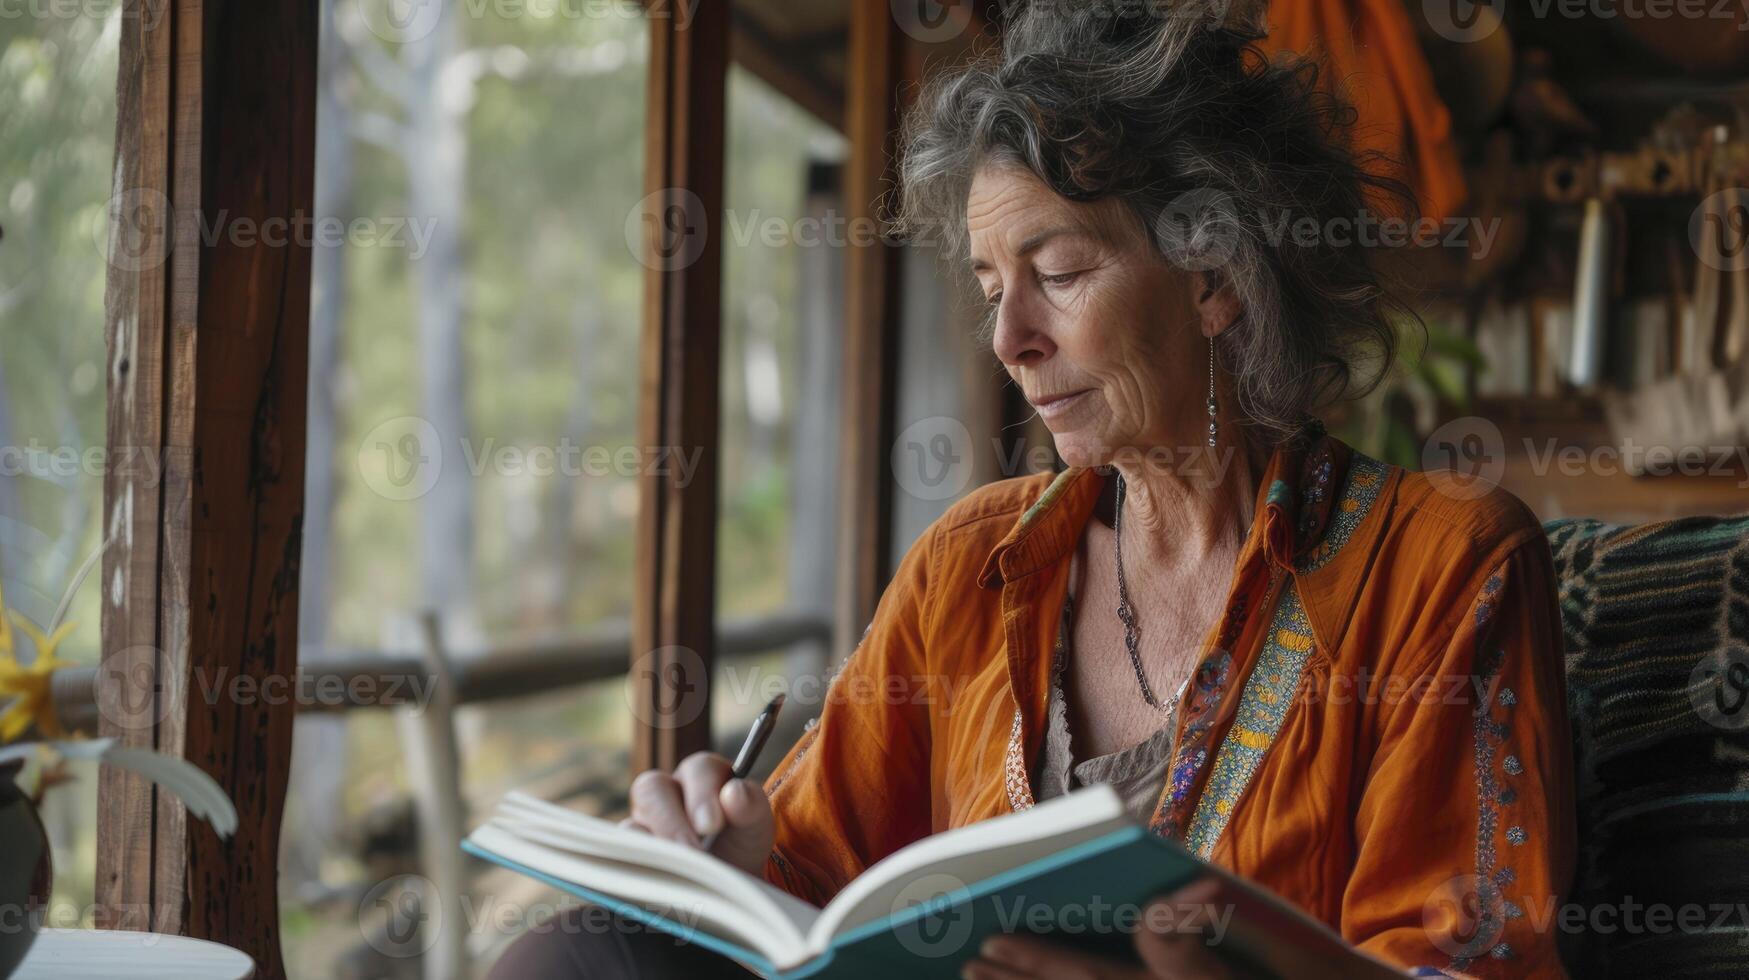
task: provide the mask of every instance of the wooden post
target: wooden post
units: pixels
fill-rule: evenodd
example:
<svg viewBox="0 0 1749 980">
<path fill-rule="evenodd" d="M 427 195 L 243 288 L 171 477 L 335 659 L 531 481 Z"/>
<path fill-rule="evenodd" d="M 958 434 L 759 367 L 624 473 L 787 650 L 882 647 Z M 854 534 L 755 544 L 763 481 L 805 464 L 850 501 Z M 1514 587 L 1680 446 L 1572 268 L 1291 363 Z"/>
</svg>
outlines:
<svg viewBox="0 0 1749 980">
<path fill-rule="evenodd" d="M 422 914 L 412 941 L 421 951 L 422 976 L 428 980 L 449 980 L 467 974 L 467 929 L 456 924 L 465 923 L 466 857 L 457 844 L 467 833 L 457 726 L 458 690 L 451 655 L 444 647 L 441 615 L 428 609 L 417 617 L 418 647 L 424 665 L 433 681 L 427 704 L 403 706 L 395 710 L 396 724 L 413 798 L 418 839 L 419 867 L 431 885 L 420 900 L 433 904 L 437 914 Z"/>
<path fill-rule="evenodd" d="M 100 775 L 96 897 L 101 925 L 183 934 L 225 942 L 254 956 L 261 978 L 281 978 L 276 871 L 295 703 L 251 695 L 263 682 L 295 679 L 310 273 L 308 225 L 313 196 L 317 6 L 305 0 L 127 0 L 121 38 L 116 160 L 107 295 L 109 469 L 105 476 L 102 647 L 98 692 L 103 735 L 190 759 L 214 777 L 240 810 L 237 837 L 223 842 L 171 797 L 114 768 Z"/>
<path fill-rule="evenodd" d="M 729 0 L 702 0 L 688 22 L 671 15 L 677 4 L 651 8 L 645 197 L 638 210 L 644 229 L 645 283 L 640 383 L 640 438 L 646 451 L 700 453 L 689 483 L 673 465 L 651 466 L 640 477 L 632 638 L 633 771 L 673 765 L 686 755 L 710 746 L 710 672 L 715 659 L 714 620 L 719 424 L 720 348 L 726 70 L 728 58 Z"/>
<path fill-rule="evenodd" d="M 845 369 L 841 469 L 841 496 L 836 646 L 845 651 L 856 642 L 872 616 L 892 570 L 892 502 L 894 483 L 889 460 L 894 435 L 900 304 L 900 257 L 893 246 L 866 233 L 882 218 L 880 203 L 894 185 L 894 158 L 899 120 L 899 89 L 903 73 L 904 37 L 888 3 L 877 0 L 853 0 L 851 7 L 846 124 L 851 151 L 846 165 L 844 196 L 851 234 L 846 256 Z"/>
</svg>

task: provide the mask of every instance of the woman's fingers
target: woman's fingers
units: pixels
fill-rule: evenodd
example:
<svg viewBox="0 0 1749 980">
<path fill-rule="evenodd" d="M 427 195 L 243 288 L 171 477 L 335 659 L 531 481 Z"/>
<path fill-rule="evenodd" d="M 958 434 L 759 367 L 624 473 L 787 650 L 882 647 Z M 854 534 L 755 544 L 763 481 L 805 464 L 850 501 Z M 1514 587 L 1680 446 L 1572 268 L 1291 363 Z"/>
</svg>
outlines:
<svg viewBox="0 0 1749 980">
<path fill-rule="evenodd" d="M 1047 945 L 1031 938 L 1018 936 L 991 936 L 979 948 L 979 956 L 965 963 L 961 969 L 962 980 L 1032 980 L 1030 978 L 1052 976 L 1045 971 L 1047 966 L 1041 955 L 1049 949 Z"/>
<path fill-rule="evenodd" d="M 1218 879 L 1206 878 L 1194 882 L 1167 896 L 1150 903 L 1143 916 L 1144 927 L 1135 934 L 1135 947 L 1150 976 L 1225 980 L 1234 974 L 1209 943 L 1202 930 L 1209 923 L 1226 920 L 1218 913 L 1224 891 Z"/>
<path fill-rule="evenodd" d="M 675 769 L 674 777 L 681 788 L 687 818 L 695 834 L 701 838 L 717 833 L 724 828 L 724 817 L 718 794 L 732 776 L 732 766 L 725 758 L 714 753 L 698 752 L 687 757 Z"/>
<path fill-rule="evenodd" d="M 1144 927 L 1137 932 L 1134 943 L 1143 963 L 1142 968 L 1078 951 L 1070 943 L 1057 943 L 1045 938 L 1015 935 L 991 935 L 980 948 L 979 957 L 966 963 L 961 974 L 969 980 L 1016 980 L 1027 977 L 1085 980 L 1231 980 L 1233 974 L 1219 954 L 1207 944 L 1202 926 L 1218 918 L 1213 907 L 1222 897 L 1219 882 L 1198 882 L 1150 904 L 1143 917 Z"/>
<path fill-rule="evenodd" d="M 963 980 L 1034 980 L 1043 975 L 1021 970 L 985 959 L 975 959 L 968 962 L 962 967 L 961 974 Z"/>
<path fill-rule="evenodd" d="M 765 864 L 773 845 L 775 826 L 770 803 L 759 784 L 732 777 L 732 767 L 724 757 L 710 753 L 697 753 L 682 761 L 672 775 L 656 770 L 644 772 L 631 786 L 631 815 L 624 824 L 695 847 L 702 846 L 703 839 L 716 834 L 711 850 L 718 858 L 757 875 Z"/>
<path fill-rule="evenodd" d="M 1232 975 L 1225 963 L 1204 940 L 1199 934 L 1188 932 L 1157 932 L 1142 930 L 1136 935 L 1136 949 L 1148 970 L 1148 976 L 1192 980 L 1225 980 Z"/>
<path fill-rule="evenodd" d="M 1080 952 L 1071 946 L 1036 937 L 1016 935 L 995 935 L 986 939 L 979 949 L 980 956 L 962 967 L 962 976 L 972 980 L 1015 980 L 1034 977 L 1055 980 L 1146 980 L 1148 975 L 1133 967 L 1098 956 Z"/>
<path fill-rule="evenodd" d="M 631 818 L 654 835 L 697 847 L 700 841 L 687 816 L 680 784 L 670 775 L 659 770 L 648 770 L 635 778 L 630 788 Z"/>
<path fill-rule="evenodd" d="M 717 797 L 727 824 L 714 843 L 713 852 L 730 863 L 756 874 L 762 869 L 772 849 L 775 835 L 775 824 L 771 803 L 759 783 L 744 779 L 733 779 L 721 787 Z"/>
</svg>

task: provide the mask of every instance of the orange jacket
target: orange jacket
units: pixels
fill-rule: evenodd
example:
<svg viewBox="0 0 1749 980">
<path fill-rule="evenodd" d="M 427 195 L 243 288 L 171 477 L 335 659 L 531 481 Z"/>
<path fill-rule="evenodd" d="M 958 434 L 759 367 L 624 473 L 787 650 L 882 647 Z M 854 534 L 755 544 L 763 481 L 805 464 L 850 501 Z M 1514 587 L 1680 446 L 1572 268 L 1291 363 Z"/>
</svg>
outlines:
<svg viewBox="0 0 1749 980">
<path fill-rule="evenodd" d="M 1241 552 L 1226 613 L 1205 641 L 1203 658 L 1179 712 L 1172 767 L 1151 827 L 1297 904 L 1359 947 L 1395 964 L 1483 976 L 1562 976 L 1556 948 L 1557 902 L 1572 874 L 1575 829 L 1559 623 L 1549 546 L 1537 521 L 1516 497 L 1378 463 L 1320 431 L 1300 449 L 1278 448 L 1264 473 L 1252 532 Z M 1029 780 L 1041 753 L 1050 657 L 1072 554 L 1106 480 L 1097 470 L 1076 468 L 988 485 L 950 508 L 907 553 L 858 647 L 832 682 L 821 718 L 779 764 L 768 784 L 779 829 L 766 877 L 798 896 L 820 904 L 878 859 L 923 836 L 1033 805 Z"/>
</svg>

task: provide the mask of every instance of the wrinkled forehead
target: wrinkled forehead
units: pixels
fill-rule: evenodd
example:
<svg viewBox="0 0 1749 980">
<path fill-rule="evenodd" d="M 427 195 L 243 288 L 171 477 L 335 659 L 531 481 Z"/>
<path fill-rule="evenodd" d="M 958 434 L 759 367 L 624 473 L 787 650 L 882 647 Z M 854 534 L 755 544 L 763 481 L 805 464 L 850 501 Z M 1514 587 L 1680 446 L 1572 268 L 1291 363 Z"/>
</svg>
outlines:
<svg viewBox="0 0 1749 980">
<path fill-rule="evenodd" d="M 1058 194 L 1028 169 L 1018 164 L 990 164 L 979 168 L 969 186 L 966 205 L 966 224 L 973 270 L 988 268 L 999 259 L 1024 257 L 1054 241 L 1083 243 L 1120 248 L 1140 246 L 1144 241 L 1138 219 L 1117 197 L 1093 202 L 1074 201 Z"/>
</svg>

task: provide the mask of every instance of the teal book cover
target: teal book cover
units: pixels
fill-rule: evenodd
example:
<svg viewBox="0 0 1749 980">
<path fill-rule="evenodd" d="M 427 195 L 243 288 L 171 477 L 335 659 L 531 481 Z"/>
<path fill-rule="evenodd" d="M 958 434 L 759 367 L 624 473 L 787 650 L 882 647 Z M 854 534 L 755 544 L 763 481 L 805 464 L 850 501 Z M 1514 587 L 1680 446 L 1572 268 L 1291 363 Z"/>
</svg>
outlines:
<svg viewBox="0 0 1749 980">
<path fill-rule="evenodd" d="M 976 955 L 982 939 L 996 933 L 1037 933 L 1053 936 L 1086 951 L 1129 957 L 1133 931 L 1142 927 L 1141 916 L 1150 899 L 1176 890 L 1206 872 L 1207 866 L 1138 826 L 1129 826 L 982 880 L 966 882 L 943 874 L 927 874 L 909 883 L 889 916 L 852 928 L 835 938 L 827 952 L 783 971 L 755 952 L 706 933 L 689 924 L 519 864 L 466 841 L 465 851 L 526 875 L 625 917 L 730 957 L 761 974 L 783 980 L 819 977 L 828 980 L 904 976 L 911 980 L 958 978 L 962 964 Z"/>
</svg>

